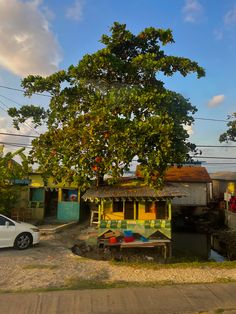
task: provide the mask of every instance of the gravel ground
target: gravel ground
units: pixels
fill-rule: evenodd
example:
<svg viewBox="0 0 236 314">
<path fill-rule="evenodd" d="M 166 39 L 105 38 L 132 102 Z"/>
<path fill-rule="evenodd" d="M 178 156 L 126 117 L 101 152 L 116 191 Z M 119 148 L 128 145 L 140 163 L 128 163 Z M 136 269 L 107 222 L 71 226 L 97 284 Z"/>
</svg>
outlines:
<svg viewBox="0 0 236 314">
<path fill-rule="evenodd" d="M 12 248 L 0 250 L 0 290 L 14 290 L 25 289 L 50 288 L 63 286 L 71 280 L 90 280 L 96 282 L 100 281 L 113 282 L 119 281 L 130 282 L 161 282 L 184 283 L 208 283 L 217 281 L 236 280 L 236 269 L 214 269 L 205 267 L 201 269 L 195 268 L 183 269 L 179 268 L 154 270 L 148 269 L 137 269 L 132 267 L 112 265 L 109 261 L 102 261 L 90 259 L 85 259 L 73 254 L 71 248 L 81 232 L 80 227 L 76 226 L 67 231 L 53 235 L 41 236 L 41 241 L 39 245 L 24 251 L 19 251 Z"/>
</svg>

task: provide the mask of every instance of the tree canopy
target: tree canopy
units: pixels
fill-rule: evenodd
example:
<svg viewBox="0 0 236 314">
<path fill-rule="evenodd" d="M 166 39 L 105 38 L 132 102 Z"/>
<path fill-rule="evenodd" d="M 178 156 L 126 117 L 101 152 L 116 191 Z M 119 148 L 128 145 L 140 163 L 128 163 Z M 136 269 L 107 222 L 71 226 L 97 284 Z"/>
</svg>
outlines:
<svg viewBox="0 0 236 314">
<path fill-rule="evenodd" d="M 166 89 L 160 77 L 171 76 L 177 72 L 184 76 L 190 73 L 196 73 L 198 78 L 205 75 L 204 69 L 195 62 L 187 58 L 166 55 L 162 49 L 166 45 L 174 42 L 172 31 L 150 27 L 145 29 L 136 35 L 126 29 L 126 25 L 115 22 L 110 30 L 110 35 L 101 36 L 101 42 L 105 47 L 92 54 L 86 54 L 76 66 L 71 65 L 68 69 L 59 71 L 47 77 L 36 76 L 30 75 L 22 80 L 22 85 L 25 90 L 25 95 L 30 97 L 34 93 L 48 92 L 51 97 L 48 110 L 40 106 L 27 105 L 19 109 L 11 108 L 8 113 L 13 119 L 16 128 L 28 118 L 32 118 L 36 126 L 46 123 L 47 131 L 32 142 L 31 161 L 39 163 L 40 169 L 45 176 L 52 176 L 59 181 L 63 179 L 77 182 L 82 186 L 87 186 L 96 176 L 98 184 L 107 173 L 111 179 L 116 179 L 129 169 L 133 159 L 137 158 L 141 166 L 146 180 L 150 183 L 154 173 L 158 172 L 160 180 L 154 185 L 160 185 L 165 171 L 170 165 L 182 163 L 189 159 L 189 153 L 195 146 L 187 142 L 188 135 L 183 125 L 190 125 L 193 121 L 192 115 L 198 110 L 186 99 L 182 95 L 170 90 Z"/>
<path fill-rule="evenodd" d="M 233 120 L 228 122 L 227 125 L 228 126 L 228 130 L 222 134 L 220 136 L 219 141 L 222 142 L 236 141 L 236 113 L 233 113 L 232 115 L 227 118 L 229 118 L 235 119 Z"/>
</svg>

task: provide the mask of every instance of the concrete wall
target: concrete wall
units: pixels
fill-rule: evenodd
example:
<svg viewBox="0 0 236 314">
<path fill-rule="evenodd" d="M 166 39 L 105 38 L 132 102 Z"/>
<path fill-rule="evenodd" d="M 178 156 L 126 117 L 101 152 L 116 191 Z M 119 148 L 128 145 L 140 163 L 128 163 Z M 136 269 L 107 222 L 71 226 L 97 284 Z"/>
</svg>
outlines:
<svg viewBox="0 0 236 314">
<path fill-rule="evenodd" d="M 227 226 L 231 229 L 236 229 L 236 213 L 234 213 L 230 211 L 225 211 L 225 222 Z"/>
</svg>

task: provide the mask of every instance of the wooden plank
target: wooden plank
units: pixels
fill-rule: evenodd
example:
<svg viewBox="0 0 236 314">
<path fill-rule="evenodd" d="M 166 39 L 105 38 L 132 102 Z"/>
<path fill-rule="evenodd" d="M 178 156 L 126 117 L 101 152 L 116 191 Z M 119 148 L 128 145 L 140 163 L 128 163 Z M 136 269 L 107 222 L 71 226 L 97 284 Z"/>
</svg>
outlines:
<svg viewBox="0 0 236 314">
<path fill-rule="evenodd" d="M 169 240 L 154 240 L 156 241 L 152 241 L 144 242 L 140 241 L 126 242 L 128 243 L 122 242 L 121 244 L 121 248 L 125 247 L 129 248 L 127 247 L 149 247 L 162 246 L 166 246 L 167 243 L 171 243 L 170 242 Z"/>
</svg>

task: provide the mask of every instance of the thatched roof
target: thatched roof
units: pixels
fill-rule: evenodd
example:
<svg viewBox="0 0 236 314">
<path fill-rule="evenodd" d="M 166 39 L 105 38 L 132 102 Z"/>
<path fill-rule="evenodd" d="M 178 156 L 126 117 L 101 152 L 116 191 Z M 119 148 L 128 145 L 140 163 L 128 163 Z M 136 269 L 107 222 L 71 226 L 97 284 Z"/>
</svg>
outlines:
<svg viewBox="0 0 236 314">
<path fill-rule="evenodd" d="M 171 198 L 184 196 L 185 194 L 181 192 L 170 184 L 166 184 L 162 190 L 156 190 L 148 186 L 142 185 L 128 185 L 124 186 L 120 185 L 109 185 L 97 187 L 93 187 L 87 190 L 82 197 L 85 200 L 91 200 L 103 198 L 160 198 L 158 199 L 167 198 Z"/>
</svg>

